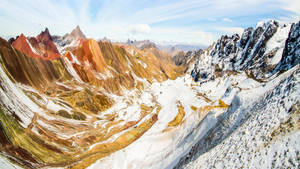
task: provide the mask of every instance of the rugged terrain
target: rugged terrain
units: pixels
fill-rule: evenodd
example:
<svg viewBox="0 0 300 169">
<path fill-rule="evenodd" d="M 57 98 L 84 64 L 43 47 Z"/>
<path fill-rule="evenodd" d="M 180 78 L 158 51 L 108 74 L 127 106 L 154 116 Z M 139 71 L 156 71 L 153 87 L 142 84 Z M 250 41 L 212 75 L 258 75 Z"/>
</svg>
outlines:
<svg viewBox="0 0 300 169">
<path fill-rule="evenodd" d="M 62 36 L 52 36 L 48 28 L 36 37 L 27 37 L 23 34 L 8 41 L 0 39 L 0 142 L 1 146 L 0 167 L 49 168 L 57 167 L 68 168 L 216 168 L 277 168 L 299 168 L 300 131 L 299 108 L 300 83 L 299 79 L 300 37 L 300 22 L 283 26 L 276 21 L 258 23 L 256 27 L 246 29 L 241 37 L 237 34 L 231 36 L 225 35 L 206 49 L 187 52 L 179 52 L 174 55 L 158 49 L 155 44 L 147 41 L 145 43 L 129 42 L 124 45 L 114 44 L 108 41 L 98 41 L 86 38 L 78 26 L 69 34 Z"/>
</svg>

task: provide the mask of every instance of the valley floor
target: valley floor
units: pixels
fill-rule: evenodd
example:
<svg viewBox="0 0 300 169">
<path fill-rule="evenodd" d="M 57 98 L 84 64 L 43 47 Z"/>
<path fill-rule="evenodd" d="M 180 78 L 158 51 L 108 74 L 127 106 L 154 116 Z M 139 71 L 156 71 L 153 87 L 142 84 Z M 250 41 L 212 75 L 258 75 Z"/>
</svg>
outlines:
<svg viewBox="0 0 300 169">
<path fill-rule="evenodd" d="M 105 169 L 134 168 L 230 168 L 272 168 L 276 167 L 293 168 L 299 167 L 299 151 L 300 147 L 299 136 L 299 104 L 300 88 L 299 79 L 299 64 L 292 69 L 280 75 L 275 75 L 266 82 L 259 82 L 248 77 L 245 72 L 225 75 L 212 81 L 200 84 L 194 82 L 190 75 L 180 77 L 175 80 L 170 80 L 160 83 L 156 82 L 149 86 L 143 91 L 132 91 L 119 98 L 114 98 L 119 101 L 112 108 L 102 113 L 103 117 L 116 111 L 119 113 L 116 119 L 125 121 L 119 125 L 142 118 L 136 125 L 113 135 L 107 140 L 100 143 L 111 142 L 120 138 L 123 134 L 136 128 L 140 126 L 150 118 L 157 113 L 157 121 L 138 138 L 126 147 L 96 161 L 89 168 Z M 143 117 L 140 105 L 145 105 L 154 109 Z M 0 167 L 15 168 L 4 159 L 0 158 Z M 135 136 L 129 134 L 123 136 L 127 139 Z M 101 125 L 94 121 L 94 126 Z M 90 149 L 98 145 L 94 143 Z M 124 100 L 131 102 L 124 104 Z"/>
</svg>

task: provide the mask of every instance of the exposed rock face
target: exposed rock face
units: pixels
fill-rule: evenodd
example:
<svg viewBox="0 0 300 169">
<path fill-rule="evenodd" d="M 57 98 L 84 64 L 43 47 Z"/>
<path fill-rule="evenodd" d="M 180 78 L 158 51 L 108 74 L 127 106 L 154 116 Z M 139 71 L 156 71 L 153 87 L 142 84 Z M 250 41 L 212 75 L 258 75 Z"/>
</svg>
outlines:
<svg viewBox="0 0 300 169">
<path fill-rule="evenodd" d="M 298 52 L 299 44 L 299 24 L 292 24 L 290 31 L 288 26 L 279 26 L 278 22 L 273 20 L 265 23 L 259 23 L 255 29 L 250 27 L 243 32 L 242 37 L 236 34 L 230 37 L 226 35 L 221 37 L 214 46 L 209 54 L 199 57 L 192 72 L 192 75 L 196 81 L 206 81 L 215 77 L 216 72 L 225 71 L 247 71 L 258 79 L 268 78 L 279 70 L 286 70 L 299 63 L 299 50 Z M 282 36 L 287 36 L 287 32 L 290 32 L 289 37 L 286 41 Z M 287 43 L 284 48 L 283 43 Z M 294 62 L 290 63 L 291 59 Z M 276 69 L 273 68 L 277 65 Z"/>
<path fill-rule="evenodd" d="M 38 42 L 42 42 L 47 41 L 45 42 L 52 41 L 52 38 L 48 29 L 49 28 L 45 28 L 45 30 L 40 33 L 36 38 Z"/>
<path fill-rule="evenodd" d="M 45 31 L 41 32 L 36 38 L 33 37 L 29 38 L 29 41 L 36 50 L 45 58 L 54 59 L 60 57 L 59 51 L 54 43 L 50 34 L 48 28 L 46 28 Z"/>
<path fill-rule="evenodd" d="M 239 46 L 242 48 L 246 48 L 245 47 L 250 38 L 253 31 L 253 29 L 254 28 L 250 27 L 245 30 L 244 31 L 241 38 L 239 42 Z"/>
<path fill-rule="evenodd" d="M 41 57 L 35 50 L 31 45 L 24 35 L 25 34 L 21 34 L 14 42 L 13 40 L 12 46 L 20 51 L 21 51 L 29 56 L 33 57 L 34 58 L 41 58 Z"/>
<path fill-rule="evenodd" d="M 83 62 L 87 62 L 91 64 L 93 70 L 96 70 L 97 72 L 104 73 L 107 66 L 99 46 L 97 42 L 95 40 L 91 39 L 90 40 L 84 41 L 82 45 L 74 51 L 74 53 L 77 57 L 79 61 L 83 64 L 85 63 Z"/>
<path fill-rule="evenodd" d="M 87 40 L 86 36 L 84 35 L 79 26 L 77 26 L 70 34 L 68 33 L 63 36 L 54 36 L 52 37 L 59 50 L 60 53 L 63 54 L 67 51 L 69 50 L 73 50 L 83 42 Z"/>
<path fill-rule="evenodd" d="M 60 57 L 60 55 L 55 45 L 52 40 L 52 38 L 49 32 L 48 28 L 46 28 L 45 31 L 41 32 L 37 37 L 31 37 L 27 39 L 22 33 L 16 40 L 12 41 L 11 40 L 13 47 L 14 47 L 22 52 L 23 52 L 29 56 L 36 58 L 48 59 L 52 60 Z"/>
<path fill-rule="evenodd" d="M 157 50 L 157 47 L 155 43 L 149 40 L 138 41 L 136 40 L 133 41 L 133 40 L 128 39 L 126 45 L 130 45 L 134 46 L 139 49 L 142 50 L 148 48 L 156 48 Z"/>
<path fill-rule="evenodd" d="M 192 62 L 204 52 L 202 49 L 197 50 L 199 51 L 189 51 L 186 53 L 182 51 L 178 52 L 175 56 L 172 57 L 173 62 L 178 66 L 185 65 L 183 66 L 187 66 Z"/>
<path fill-rule="evenodd" d="M 190 73 L 192 76 L 195 80 L 196 81 L 198 81 L 198 79 L 202 79 L 204 81 L 208 81 L 206 80 L 212 79 L 212 74 L 214 70 L 214 68 L 212 65 L 212 61 L 209 56 L 209 54 L 214 46 L 214 43 L 213 45 L 206 49 L 199 55 L 196 56 L 195 59 L 194 65 L 192 65 L 193 63 L 193 61 L 191 65 L 189 65 L 190 72 L 189 71 L 186 73 Z"/>
<path fill-rule="evenodd" d="M 73 51 L 69 51 L 64 55 L 71 61 L 74 68 L 81 79 L 85 82 L 92 83 L 102 87 L 108 91 L 119 93 L 122 88 L 130 89 L 135 88 L 137 84 L 141 87 L 143 83 L 139 80 L 137 78 L 145 79 L 151 83 L 154 79 L 158 81 L 166 80 L 168 78 L 173 78 L 184 72 L 180 70 L 177 73 L 177 67 L 168 60 L 163 60 L 164 56 L 154 49 L 145 49 L 141 51 L 137 49 L 126 49 L 108 42 L 97 42 L 90 38 L 89 40 L 85 41 Z M 130 54 L 127 50 L 134 51 Z M 75 63 L 74 59 L 78 60 Z"/>
<path fill-rule="evenodd" d="M 77 26 L 71 33 L 71 35 L 73 38 L 80 39 L 84 41 L 87 40 L 86 36 L 84 35 L 79 26 Z"/>
<path fill-rule="evenodd" d="M 13 37 L 8 40 L 8 41 L 11 45 L 19 36 L 18 36 L 15 38 Z"/>
<path fill-rule="evenodd" d="M 181 65 L 186 64 L 186 56 L 189 56 L 190 55 L 191 51 L 190 51 L 189 55 L 184 55 L 186 54 L 182 51 L 178 52 L 175 56 L 174 55 L 172 59 L 175 64 L 177 65 Z"/>
<path fill-rule="evenodd" d="M 295 23 L 292 24 L 291 29 L 289 33 L 289 35 L 285 43 L 285 47 L 283 51 L 283 56 L 280 61 L 275 70 L 275 71 L 282 70 L 287 70 L 296 65 L 300 63 L 300 20 L 299 22 L 295 24 Z"/>
<path fill-rule="evenodd" d="M 14 42 L 13 46 L 19 47 L 20 44 L 22 44 L 18 51 L 8 44 L 5 40 L 1 39 L 0 47 L 0 53 L 2 57 L 2 60 L 7 70 L 14 79 L 18 82 L 34 87 L 38 89 L 44 89 L 48 87 L 51 83 L 55 81 L 59 81 L 63 79 L 70 79 L 71 75 L 66 71 L 59 71 L 65 68 L 62 59 L 58 58 L 57 60 L 49 61 L 44 59 L 39 55 L 33 53 L 28 44 L 24 35 L 22 33 L 19 38 Z M 25 52 L 23 53 L 19 51 Z"/>
</svg>

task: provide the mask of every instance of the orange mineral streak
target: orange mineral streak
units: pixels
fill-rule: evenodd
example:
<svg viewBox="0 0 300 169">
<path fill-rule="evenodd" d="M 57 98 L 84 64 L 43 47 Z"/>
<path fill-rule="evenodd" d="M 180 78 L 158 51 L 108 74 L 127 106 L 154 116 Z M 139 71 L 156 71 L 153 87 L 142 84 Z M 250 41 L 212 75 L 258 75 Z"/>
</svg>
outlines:
<svg viewBox="0 0 300 169">
<path fill-rule="evenodd" d="M 91 39 L 84 41 L 81 46 L 74 51 L 74 53 L 78 58 L 78 60 L 82 63 L 86 62 L 87 61 L 92 66 L 93 70 L 97 71 L 98 72 L 104 73 L 107 66 L 104 58 L 98 44 L 95 40 Z"/>
<path fill-rule="evenodd" d="M 64 57 L 67 57 L 69 61 L 71 61 L 72 63 L 73 60 L 71 56 L 71 52 L 67 51 L 64 55 Z"/>
</svg>

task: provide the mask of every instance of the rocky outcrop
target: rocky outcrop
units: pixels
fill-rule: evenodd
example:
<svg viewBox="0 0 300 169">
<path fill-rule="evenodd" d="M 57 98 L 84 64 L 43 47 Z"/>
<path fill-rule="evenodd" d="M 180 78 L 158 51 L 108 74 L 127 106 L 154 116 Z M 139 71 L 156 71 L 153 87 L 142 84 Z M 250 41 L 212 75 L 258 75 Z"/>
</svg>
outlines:
<svg viewBox="0 0 300 169">
<path fill-rule="evenodd" d="M 52 38 L 50 34 L 48 29 L 46 27 L 45 31 L 41 32 L 37 37 L 33 37 L 27 38 L 22 34 L 15 40 L 11 40 L 12 44 L 13 47 L 30 56 L 34 58 L 40 58 L 50 60 L 52 60 L 60 57 L 60 55 L 55 45 L 52 40 Z"/>
<path fill-rule="evenodd" d="M 4 39 L 0 39 L 0 51 L 1 59 L 7 71 L 15 81 L 24 84 L 34 87 L 38 89 L 45 89 L 50 86 L 51 86 L 53 82 L 66 80 L 71 79 L 70 74 L 65 70 L 63 60 L 59 58 L 55 60 L 46 60 L 31 51 L 29 46 L 26 42 L 25 36 L 22 33 L 19 38 L 14 42 L 13 46 L 19 47 L 20 43 L 23 43 L 19 51 L 15 49 L 8 43 Z M 20 52 L 20 51 L 24 51 L 24 53 Z"/>
<path fill-rule="evenodd" d="M 200 50 L 194 51 L 189 51 L 186 53 L 182 51 L 179 51 L 176 55 L 172 57 L 173 62 L 178 66 L 182 66 L 181 65 L 185 66 L 189 66 L 189 65 L 192 61 L 200 56 L 203 52 L 203 51 L 201 48 Z"/>
<path fill-rule="evenodd" d="M 286 70 L 294 66 L 299 63 L 299 43 L 297 38 L 299 38 L 299 24 L 292 24 L 290 31 L 289 29 L 290 25 L 286 25 L 280 26 L 277 21 L 271 20 L 271 21 L 257 24 L 256 28 L 251 28 L 245 29 L 241 37 L 237 34 L 230 36 L 225 35 L 220 38 L 208 55 L 203 54 L 196 63 L 192 71 L 192 75 L 196 81 L 205 81 L 214 78 L 218 72 L 225 71 L 246 71 L 253 75 L 255 78 L 260 79 L 268 78 L 280 70 Z M 282 38 L 289 31 L 289 36 Z"/>
<path fill-rule="evenodd" d="M 43 30 L 36 38 L 34 37 L 29 38 L 29 41 L 38 53 L 40 53 L 44 58 L 51 59 L 59 58 L 60 56 L 59 52 L 56 46 L 53 41 L 49 31 L 47 27 L 44 32 Z"/>
<path fill-rule="evenodd" d="M 70 36 L 71 36 L 76 39 L 80 39 L 84 41 L 87 40 L 86 36 L 84 35 L 79 26 L 78 26 L 71 32 Z"/>
<path fill-rule="evenodd" d="M 283 56 L 276 68 L 275 71 L 282 70 L 287 70 L 296 65 L 300 63 L 300 20 L 297 24 L 293 23 L 290 30 L 289 35 L 285 43 L 285 47 L 283 51 Z"/>
<path fill-rule="evenodd" d="M 33 57 L 34 58 L 41 58 L 41 57 L 35 50 L 28 41 L 24 35 L 25 34 L 21 34 L 17 39 L 13 41 L 12 46 L 18 50 L 24 53 L 29 56 Z"/>
<path fill-rule="evenodd" d="M 98 72 L 103 73 L 105 72 L 105 67 L 106 69 L 107 65 L 104 59 L 104 57 L 97 42 L 95 40 L 91 39 L 90 40 L 84 41 L 82 45 L 79 47 L 73 52 L 79 61 L 83 64 L 86 62 L 90 64 L 91 64 L 92 69 Z"/>
<path fill-rule="evenodd" d="M 85 41 L 87 40 L 86 36 L 84 35 L 79 26 L 77 26 L 70 34 L 68 33 L 63 36 L 52 36 L 53 40 L 58 48 L 61 54 L 63 54 L 67 51 L 69 50 L 73 50 Z"/>
<path fill-rule="evenodd" d="M 134 46 L 139 49 L 141 50 L 149 48 L 156 48 L 157 50 L 157 45 L 153 42 L 149 40 L 138 41 L 136 40 L 133 41 L 133 40 L 128 39 L 126 45 L 130 45 Z"/>
<path fill-rule="evenodd" d="M 212 65 L 212 61 L 209 56 L 210 53 L 215 45 L 215 43 L 208 48 L 204 50 L 202 51 L 204 52 L 198 53 L 201 55 L 196 55 L 195 60 L 195 62 L 191 62 L 191 63 L 192 64 L 188 65 L 188 69 L 190 69 L 190 73 L 188 70 L 187 72 L 188 74 L 189 72 L 196 82 L 197 81 L 200 79 L 203 81 L 208 81 L 206 80 L 212 79 L 212 75 L 214 70 L 214 67 L 210 66 Z"/>
</svg>

